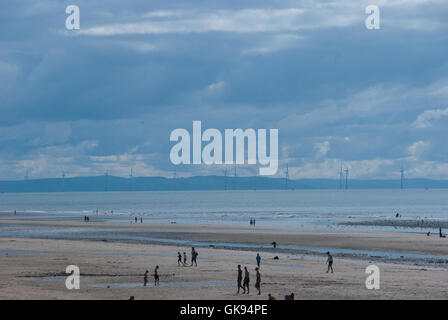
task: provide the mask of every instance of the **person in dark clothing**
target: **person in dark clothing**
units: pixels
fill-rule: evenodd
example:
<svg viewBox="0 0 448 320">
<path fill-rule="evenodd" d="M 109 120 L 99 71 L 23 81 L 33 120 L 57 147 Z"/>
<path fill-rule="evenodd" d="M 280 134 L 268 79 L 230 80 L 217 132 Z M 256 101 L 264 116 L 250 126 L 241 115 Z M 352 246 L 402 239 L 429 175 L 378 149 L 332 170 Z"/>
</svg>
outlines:
<svg viewBox="0 0 448 320">
<path fill-rule="evenodd" d="M 244 273 L 243 288 L 247 289 L 245 293 L 249 294 L 249 289 L 250 291 L 249 287 L 250 277 L 249 272 L 247 268 L 248 267 L 244 267 Z"/>
<path fill-rule="evenodd" d="M 180 252 L 178 252 L 178 259 L 177 263 L 178 261 L 178 266 L 183 265 L 182 260 L 182 256 Z"/>
<path fill-rule="evenodd" d="M 237 277 L 237 288 L 238 286 L 237 294 L 241 293 L 240 292 L 240 289 L 243 289 L 243 294 L 245 293 L 245 289 L 242 285 L 242 272 L 241 265 L 238 265 L 237 272 L 238 272 Z"/>
<path fill-rule="evenodd" d="M 144 275 L 144 286 L 146 286 L 148 282 L 148 275 L 149 271 L 147 269 Z"/>
<path fill-rule="evenodd" d="M 333 266 L 332 268 L 333 262 L 333 258 L 331 254 L 329 253 L 331 252 L 327 252 L 327 262 L 328 266 L 327 273 L 331 270 L 331 273 L 333 273 Z"/>
<path fill-rule="evenodd" d="M 261 295 L 261 275 L 259 271 L 259 268 L 257 267 L 255 268 L 256 272 L 256 278 L 255 287 L 258 291 L 258 295 Z"/>
<path fill-rule="evenodd" d="M 193 246 L 192 248 L 191 255 L 192 253 L 191 261 L 191 265 L 192 267 L 194 262 L 195 266 L 197 266 L 197 259 L 198 253 Z"/>
<path fill-rule="evenodd" d="M 157 267 L 154 270 L 154 276 L 155 286 L 160 286 L 159 281 L 159 277 L 158 272 L 159 266 L 155 266 Z"/>
</svg>

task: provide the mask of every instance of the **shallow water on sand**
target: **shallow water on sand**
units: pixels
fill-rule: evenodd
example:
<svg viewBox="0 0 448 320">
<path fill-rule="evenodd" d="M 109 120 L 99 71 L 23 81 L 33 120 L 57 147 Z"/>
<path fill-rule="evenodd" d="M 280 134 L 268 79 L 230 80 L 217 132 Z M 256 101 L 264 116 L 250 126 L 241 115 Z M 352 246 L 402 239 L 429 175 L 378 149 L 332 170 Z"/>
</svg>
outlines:
<svg viewBox="0 0 448 320">
<path fill-rule="evenodd" d="M 112 233 L 108 229 L 106 233 L 98 233 L 98 231 L 104 231 L 104 229 L 98 228 L 69 228 L 61 229 L 54 227 L 32 226 L 32 231 L 29 226 L 15 225 L 10 225 L 4 226 L 0 225 L 0 237 L 22 237 L 60 239 L 71 239 L 78 240 L 83 239 L 103 241 L 125 241 L 174 245 L 178 245 L 188 247 L 209 247 L 235 249 L 243 249 L 253 250 L 272 249 L 272 245 L 268 244 L 255 244 L 231 242 L 205 241 L 196 241 L 171 238 L 161 238 L 146 236 L 136 235 L 126 232 L 119 233 L 119 229 Z M 298 254 L 305 253 L 324 254 L 325 252 L 330 251 L 335 254 L 368 258 L 377 258 L 398 260 L 405 259 L 417 260 L 421 259 L 441 261 L 443 263 L 448 263 L 448 256 L 442 256 L 418 253 L 380 251 L 348 249 L 340 248 L 300 246 L 296 245 L 283 245 L 279 244 L 276 248 L 279 252 L 289 252 Z M 178 256 L 173 255 L 173 259 Z"/>
</svg>

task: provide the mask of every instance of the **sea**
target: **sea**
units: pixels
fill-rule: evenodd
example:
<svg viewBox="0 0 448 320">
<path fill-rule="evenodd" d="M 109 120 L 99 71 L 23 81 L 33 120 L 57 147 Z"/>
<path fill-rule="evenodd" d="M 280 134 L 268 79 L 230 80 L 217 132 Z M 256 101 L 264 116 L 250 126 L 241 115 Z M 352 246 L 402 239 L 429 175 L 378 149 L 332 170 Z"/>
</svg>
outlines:
<svg viewBox="0 0 448 320">
<path fill-rule="evenodd" d="M 349 222 L 392 219 L 399 213 L 400 219 L 448 221 L 448 189 L 401 189 L 388 190 L 269 190 L 181 191 L 114 192 L 26 193 L 0 193 L 0 212 L 5 213 L 18 212 L 17 216 L 12 217 L 8 214 L 0 215 L 0 219 L 58 220 L 83 221 L 84 216 L 89 216 L 91 221 L 132 222 L 136 217 L 144 223 L 165 223 L 248 226 L 251 219 L 255 219 L 256 226 L 267 227 L 350 229 L 374 229 L 403 231 L 404 227 L 370 226 L 347 226 L 340 223 Z"/>
</svg>

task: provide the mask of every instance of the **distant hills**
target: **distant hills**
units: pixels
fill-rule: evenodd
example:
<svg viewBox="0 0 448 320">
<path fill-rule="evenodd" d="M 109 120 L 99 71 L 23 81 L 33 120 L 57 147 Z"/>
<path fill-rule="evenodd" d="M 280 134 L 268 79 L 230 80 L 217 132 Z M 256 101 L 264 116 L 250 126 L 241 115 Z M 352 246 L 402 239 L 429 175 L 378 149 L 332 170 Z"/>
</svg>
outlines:
<svg viewBox="0 0 448 320">
<path fill-rule="evenodd" d="M 76 192 L 133 191 L 180 190 L 265 190 L 298 189 L 339 189 L 340 184 L 338 179 L 306 179 L 288 180 L 286 185 L 286 178 L 273 178 L 257 176 L 247 177 L 201 176 L 182 178 L 144 177 L 125 178 L 112 176 L 93 176 L 87 177 L 38 179 L 7 181 L 0 181 L 0 192 L 4 193 L 23 192 Z M 349 179 L 349 189 L 400 189 L 400 180 L 367 180 Z M 406 189 L 416 188 L 423 189 L 448 188 L 448 180 L 414 179 L 406 179 L 404 185 Z"/>
</svg>

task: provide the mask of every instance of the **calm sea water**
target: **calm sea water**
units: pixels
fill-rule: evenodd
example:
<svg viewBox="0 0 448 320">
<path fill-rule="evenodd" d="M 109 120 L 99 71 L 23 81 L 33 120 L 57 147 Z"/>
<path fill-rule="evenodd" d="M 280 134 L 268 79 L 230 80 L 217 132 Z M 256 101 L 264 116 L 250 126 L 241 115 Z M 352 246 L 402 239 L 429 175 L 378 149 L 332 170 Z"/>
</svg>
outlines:
<svg viewBox="0 0 448 320">
<path fill-rule="evenodd" d="M 156 192 L 114 192 L 92 193 L 46 193 L 0 194 L 0 212 L 10 212 L 15 210 L 26 213 L 13 217 L 20 219 L 49 219 L 82 220 L 84 215 L 89 215 L 91 220 L 130 221 L 136 217 L 142 217 L 144 222 L 170 222 L 194 224 L 199 223 L 208 224 L 239 225 L 248 226 L 250 218 L 255 218 L 258 226 L 314 227 L 327 228 L 341 228 L 337 223 L 348 221 L 393 218 L 396 212 L 400 213 L 403 219 L 425 219 L 448 220 L 448 190 L 293 190 L 263 191 L 178 191 Z"/>
</svg>

